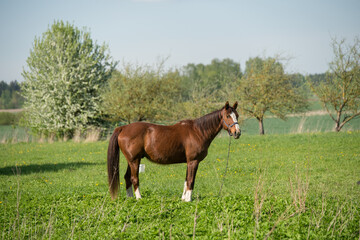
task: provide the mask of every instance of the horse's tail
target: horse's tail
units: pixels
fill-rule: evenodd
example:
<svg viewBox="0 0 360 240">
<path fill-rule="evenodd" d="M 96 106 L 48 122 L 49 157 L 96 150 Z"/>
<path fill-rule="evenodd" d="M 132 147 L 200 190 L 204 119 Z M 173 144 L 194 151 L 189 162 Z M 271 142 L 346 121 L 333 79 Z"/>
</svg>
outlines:
<svg viewBox="0 0 360 240">
<path fill-rule="evenodd" d="M 114 130 L 114 131 L 110 139 L 108 148 L 107 159 L 108 179 L 110 195 L 111 195 L 112 199 L 116 199 L 119 187 L 119 152 L 118 137 L 123 127 L 119 127 Z"/>
</svg>

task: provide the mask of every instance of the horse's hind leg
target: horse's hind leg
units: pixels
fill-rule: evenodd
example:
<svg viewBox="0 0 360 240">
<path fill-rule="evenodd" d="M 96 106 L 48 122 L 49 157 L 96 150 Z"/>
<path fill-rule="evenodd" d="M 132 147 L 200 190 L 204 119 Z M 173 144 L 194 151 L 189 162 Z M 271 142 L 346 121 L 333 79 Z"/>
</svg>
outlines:
<svg viewBox="0 0 360 240">
<path fill-rule="evenodd" d="M 139 170 L 140 160 L 142 159 L 136 159 L 136 160 L 129 162 L 130 169 L 131 171 L 131 175 L 130 179 L 132 184 L 134 187 L 134 188 L 136 199 L 140 199 L 141 197 L 139 186 Z"/>
<path fill-rule="evenodd" d="M 127 197 L 133 197 L 132 183 L 131 180 L 131 169 L 129 165 L 130 164 L 128 164 L 126 173 L 125 173 L 124 177 L 126 185 L 126 191 Z"/>
</svg>

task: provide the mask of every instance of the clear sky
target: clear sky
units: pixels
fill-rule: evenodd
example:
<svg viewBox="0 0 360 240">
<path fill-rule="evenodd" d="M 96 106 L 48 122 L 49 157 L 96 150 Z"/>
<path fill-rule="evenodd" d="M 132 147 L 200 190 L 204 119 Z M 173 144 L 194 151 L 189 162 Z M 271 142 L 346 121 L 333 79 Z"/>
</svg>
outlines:
<svg viewBox="0 0 360 240">
<path fill-rule="evenodd" d="M 55 20 L 68 21 L 79 28 L 86 27 L 91 33 L 92 38 L 100 44 L 107 43 L 114 59 L 123 62 L 136 62 L 142 64 L 154 64 L 160 58 L 169 57 L 166 65 L 180 67 L 190 63 L 209 63 L 214 58 L 230 58 L 241 63 L 242 71 L 247 58 L 258 56 L 272 56 L 279 54 L 292 59 L 287 67 L 287 71 L 305 74 L 325 72 L 332 58 L 331 37 L 345 38 L 351 43 L 356 35 L 360 37 L 360 0 L 250 0 L 246 1 L 236 0 L 105 0 L 0 0 L 0 79 L 8 82 L 14 80 L 23 81 L 21 73 L 35 38 L 41 36 Z"/>
</svg>

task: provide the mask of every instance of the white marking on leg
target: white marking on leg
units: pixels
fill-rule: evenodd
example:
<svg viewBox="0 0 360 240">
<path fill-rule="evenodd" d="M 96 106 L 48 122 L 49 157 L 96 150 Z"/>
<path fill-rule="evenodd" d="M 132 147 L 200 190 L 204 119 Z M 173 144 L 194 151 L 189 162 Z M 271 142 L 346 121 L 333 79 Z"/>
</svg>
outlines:
<svg viewBox="0 0 360 240">
<path fill-rule="evenodd" d="M 135 190 L 135 193 L 136 199 L 140 199 L 141 197 L 141 196 L 140 192 L 139 187 Z"/>
<path fill-rule="evenodd" d="M 234 123 L 237 122 L 238 122 L 237 118 L 234 112 L 233 112 L 229 115 L 231 116 Z M 236 131 L 239 132 L 240 131 L 239 124 L 235 124 Z"/>
<path fill-rule="evenodd" d="M 127 198 L 128 197 L 133 197 L 133 190 L 131 185 L 128 189 L 126 189 Z"/>
<path fill-rule="evenodd" d="M 187 187 L 187 181 L 185 181 L 184 186 L 184 188 L 182 196 L 182 199 L 184 202 L 186 193 Z"/>
<path fill-rule="evenodd" d="M 184 201 L 187 202 L 191 202 L 192 198 L 192 190 L 186 190 L 185 198 Z"/>
</svg>

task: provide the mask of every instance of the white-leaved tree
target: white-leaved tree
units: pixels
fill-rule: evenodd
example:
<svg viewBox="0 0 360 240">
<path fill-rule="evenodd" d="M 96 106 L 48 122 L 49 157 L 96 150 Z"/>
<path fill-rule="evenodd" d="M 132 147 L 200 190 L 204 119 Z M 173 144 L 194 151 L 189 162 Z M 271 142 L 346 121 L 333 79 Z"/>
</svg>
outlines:
<svg viewBox="0 0 360 240">
<path fill-rule="evenodd" d="M 99 45 L 91 39 L 89 31 L 84 30 L 80 30 L 69 23 L 65 23 L 62 21 L 56 21 L 42 36 L 35 38 L 30 54 L 27 60 L 27 69 L 23 69 L 24 82 L 22 86 L 22 93 L 25 98 L 25 102 L 24 106 L 26 111 L 25 118 L 26 124 L 38 133 L 47 134 L 55 134 L 59 136 L 71 136 L 75 130 L 83 130 L 90 126 L 98 126 L 101 121 L 101 101 L 100 90 L 107 82 L 117 63 L 112 60 L 109 54 L 107 44 Z"/>
</svg>

